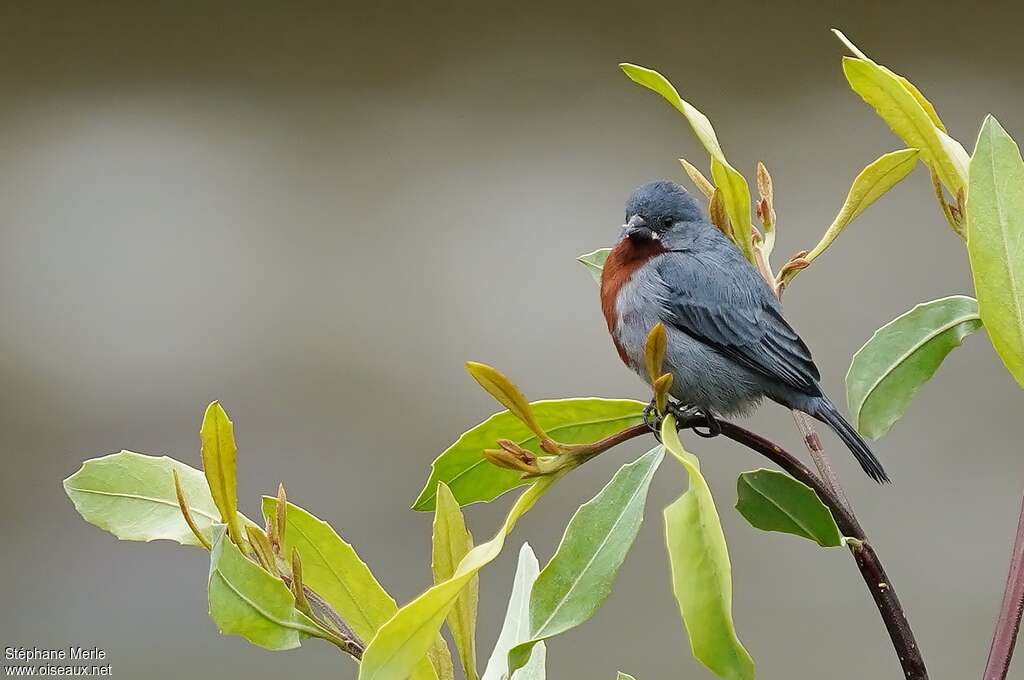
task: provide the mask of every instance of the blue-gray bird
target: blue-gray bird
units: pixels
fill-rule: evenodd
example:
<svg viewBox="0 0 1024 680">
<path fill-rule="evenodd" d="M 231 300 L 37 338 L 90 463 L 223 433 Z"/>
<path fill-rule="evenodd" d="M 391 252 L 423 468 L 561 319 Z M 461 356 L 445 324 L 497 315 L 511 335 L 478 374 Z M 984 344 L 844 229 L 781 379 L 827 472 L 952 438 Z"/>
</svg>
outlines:
<svg viewBox="0 0 1024 680">
<path fill-rule="evenodd" d="M 615 345 L 623 362 L 647 381 L 644 359 L 646 335 L 660 321 L 666 328 L 668 341 L 664 369 L 674 375 L 670 394 L 683 405 L 698 408 L 711 415 L 747 414 L 765 397 L 791 409 L 798 409 L 829 425 L 849 448 L 866 473 L 877 482 L 889 482 L 886 472 L 861 436 L 843 417 L 819 386 L 820 374 L 806 345 L 783 317 L 780 303 L 759 273 L 746 259 L 737 246 L 707 219 L 696 201 L 683 187 L 671 181 L 655 181 L 637 188 L 626 202 L 626 219 L 620 238 L 605 262 L 601 284 L 602 308 Z"/>
</svg>

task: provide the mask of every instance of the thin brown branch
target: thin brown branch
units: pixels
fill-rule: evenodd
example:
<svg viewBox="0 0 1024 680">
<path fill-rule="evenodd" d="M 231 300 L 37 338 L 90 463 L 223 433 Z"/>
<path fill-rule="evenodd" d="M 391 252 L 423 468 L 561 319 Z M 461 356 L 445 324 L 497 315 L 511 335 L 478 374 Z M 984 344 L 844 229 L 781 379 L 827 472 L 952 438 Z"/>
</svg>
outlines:
<svg viewBox="0 0 1024 680">
<path fill-rule="evenodd" d="M 983 676 L 984 680 L 1005 680 L 1012 657 L 1024 610 L 1024 505 L 1022 505 L 1019 521 L 1003 598 L 992 641 L 988 658 Z"/>
<path fill-rule="evenodd" d="M 821 478 L 841 503 L 848 509 L 852 507 L 826 452 L 819 436 L 815 429 L 810 417 L 805 413 L 793 408 L 792 413 L 796 426 Z"/>
<path fill-rule="evenodd" d="M 928 676 L 923 659 L 896 592 L 867 536 L 850 508 L 839 499 L 826 483 L 791 453 L 764 437 L 728 421 L 718 420 L 722 435 L 764 456 L 795 478 L 813 489 L 819 497 L 829 508 L 842 534 L 854 540 L 848 542 L 849 548 L 887 629 L 907 680 L 927 680 Z M 586 456 L 585 461 L 618 444 L 652 431 L 645 425 L 641 424 L 622 431 L 595 444 L 593 452 Z M 707 420 L 702 415 L 679 418 L 680 429 L 709 426 Z"/>
<path fill-rule="evenodd" d="M 652 430 L 644 423 L 640 423 L 591 444 L 582 446 L 573 452 L 583 462 L 627 441 L 645 434 L 651 434 Z"/>
</svg>

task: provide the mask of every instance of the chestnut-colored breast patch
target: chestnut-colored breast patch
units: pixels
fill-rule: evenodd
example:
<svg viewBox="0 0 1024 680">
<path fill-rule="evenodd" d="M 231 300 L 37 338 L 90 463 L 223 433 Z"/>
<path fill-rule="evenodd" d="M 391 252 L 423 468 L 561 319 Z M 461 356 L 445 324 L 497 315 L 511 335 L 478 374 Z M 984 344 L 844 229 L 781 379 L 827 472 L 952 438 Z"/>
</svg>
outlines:
<svg viewBox="0 0 1024 680">
<path fill-rule="evenodd" d="M 624 238 L 613 248 L 604 265 L 601 282 L 601 306 L 612 338 L 620 357 L 625 364 L 629 365 L 627 354 L 615 335 L 615 331 L 618 321 L 617 301 L 619 293 L 623 286 L 629 282 L 636 270 L 652 258 L 666 251 L 659 240 L 648 240 L 637 243 L 628 238 Z"/>
</svg>

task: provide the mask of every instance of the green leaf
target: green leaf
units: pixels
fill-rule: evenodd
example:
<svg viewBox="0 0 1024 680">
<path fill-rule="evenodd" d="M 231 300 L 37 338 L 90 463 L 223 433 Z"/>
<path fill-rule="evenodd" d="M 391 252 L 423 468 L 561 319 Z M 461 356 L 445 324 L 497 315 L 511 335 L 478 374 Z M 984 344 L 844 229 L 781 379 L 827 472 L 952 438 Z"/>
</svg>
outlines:
<svg viewBox="0 0 1024 680">
<path fill-rule="evenodd" d="M 658 446 L 631 463 L 622 466 L 603 489 L 574 513 L 554 556 L 541 572 L 533 586 L 530 601 L 530 639 L 512 649 L 509 655 L 509 668 L 514 671 L 528 662 L 534 643 L 572 629 L 590 619 L 610 593 L 616 576 L 637 535 L 643 517 L 647 494 L 653 476 L 664 455 L 664 448 Z"/>
<path fill-rule="evenodd" d="M 223 522 L 227 524 L 229 535 L 236 544 L 243 545 L 242 531 L 237 515 L 237 477 L 236 448 L 233 430 L 233 424 L 219 403 L 215 400 L 206 409 L 200 433 L 204 471 L 214 502 L 219 510 Z"/>
<path fill-rule="evenodd" d="M 620 671 L 617 676 L 617 680 L 634 680 L 636 679 L 632 676 L 627 674 Z"/>
<path fill-rule="evenodd" d="M 1017 145 L 994 117 L 988 116 L 983 124 L 970 165 L 970 188 L 966 207 L 969 257 L 981 316 L 992 343 L 1007 369 L 1020 386 L 1024 388 L 1024 165 Z"/>
<path fill-rule="evenodd" d="M 888 69 L 866 58 L 843 57 L 843 69 L 851 88 L 861 96 L 908 146 L 920 150 L 922 159 L 935 171 L 943 184 L 954 196 L 966 185 L 967 177 L 966 154 L 960 145 L 937 126 L 928 111 L 921 103 L 923 97 L 917 89 L 910 90 L 904 85 L 905 80 Z"/>
<path fill-rule="evenodd" d="M 397 603 L 378 582 L 366 564 L 349 544 L 342 539 L 330 525 L 298 506 L 288 502 L 286 516 L 287 520 L 282 552 L 289 555 L 293 549 L 298 550 L 302 561 L 304 583 L 319 594 L 364 641 L 370 640 L 379 628 L 398 611 Z M 419 680 L 427 680 L 438 677 L 424 658 L 417 667 L 413 677 Z M 262 500 L 264 518 L 276 517 L 278 501 L 273 497 L 265 496 Z"/>
<path fill-rule="evenodd" d="M 450 650 L 447 642 L 442 635 L 438 632 L 433 643 L 427 653 L 427 663 L 420 661 L 410 678 L 428 677 L 421 674 L 421 670 L 434 673 L 439 680 L 455 680 L 455 672 Z"/>
<path fill-rule="evenodd" d="M 715 184 L 722 193 L 727 213 L 732 224 L 737 244 L 749 261 L 753 262 L 752 227 L 749 187 L 744 177 L 728 163 L 710 121 L 703 113 L 681 98 L 674 86 L 663 76 L 656 71 L 632 64 L 623 63 L 619 66 L 631 80 L 659 94 L 664 98 L 685 117 L 711 158 L 711 173 Z"/>
<path fill-rule="evenodd" d="M 381 625 L 394 615 L 398 608 L 395 601 L 378 582 L 368 567 L 349 543 L 343 540 L 330 525 L 302 508 L 289 502 L 287 506 L 286 523 L 282 554 L 290 555 L 293 550 L 298 550 L 301 559 L 304 583 L 319 594 L 346 622 L 357 635 L 364 640 L 370 639 Z M 275 497 L 263 496 L 262 509 L 265 518 L 276 517 L 278 502 Z"/>
<path fill-rule="evenodd" d="M 186 523 L 178 506 L 171 471 L 177 470 L 188 500 L 191 513 L 203 535 L 211 539 L 213 525 L 221 521 L 202 472 L 166 456 L 157 457 L 126 451 L 121 452 L 85 461 L 80 470 L 64 480 L 63 485 L 66 493 L 83 519 L 123 540 L 141 541 L 172 540 L 184 545 L 196 546 L 200 545 Z"/>
<path fill-rule="evenodd" d="M 836 547 L 842 545 L 842 535 L 830 511 L 811 488 L 786 474 L 773 470 L 759 469 L 742 473 L 737 480 L 738 498 L 736 508 L 751 525 L 761 530 L 788 533 L 814 541 L 823 547 Z"/>
<path fill-rule="evenodd" d="M 804 257 L 809 263 L 825 251 L 846 227 L 868 207 L 906 177 L 915 167 L 919 154 L 918 149 L 903 149 L 885 154 L 867 166 L 854 180 L 843 206 L 817 245 Z M 787 270 L 784 280 L 788 283 L 802 269 L 794 268 Z"/>
<path fill-rule="evenodd" d="M 435 515 L 433 527 L 433 550 L 432 569 L 435 583 L 441 583 L 451 578 L 460 562 L 473 547 L 473 539 L 465 524 L 464 518 L 457 501 L 443 482 L 438 482 Z M 467 680 L 477 680 L 475 635 L 479 597 L 479 579 L 475 575 L 458 598 L 448 615 L 447 622 L 458 651 Z"/>
<path fill-rule="evenodd" d="M 556 473 L 538 479 L 516 501 L 498 532 L 492 539 L 473 548 L 460 563 L 451 579 L 434 586 L 405 606 L 380 629 L 365 651 L 360 667 L 359 680 L 405 680 L 414 665 L 428 650 L 459 595 L 480 570 L 499 555 L 507 537 L 518 521 L 557 480 L 562 474 Z"/>
<path fill-rule="evenodd" d="M 445 482 L 460 505 L 492 500 L 511 489 L 530 483 L 522 479 L 519 471 L 499 468 L 489 463 L 482 455 L 483 450 L 494 446 L 497 439 L 506 438 L 535 453 L 541 453 L 538 438 L 509 411 L 494 415 L 465 433 L 433 462 L 430 477 L 412 508 L 419 511 L 434 510 L 437 481 Z M 564 443 L 574 444 L 591 443 L 641 422 L 644 404 L 637 401 L 594 398 L 575 398 L 532 402 L 531 408 L 538 422 L 550 436 Z"/>
<path fill-rule="evenodd" d="M 530 631 L 529 607 L 531 589 L 539 572 L 539 562 L 528 543 L 524 543 L 520 551 L 512 589 L 504 621 L 496 643 L 481 680 L 504 680 L 508 672 L 508 652 L 516 645 L 529 639 Z M 543 680 L 545 676 L 546 647 L 541 641 L 534 647 L 527 664 L 513 674 L 512 680 Z"/>
<path fill-rule="evenodd" d="M 923 93 L 906 78 L 897 74 L 893 74 L 918 102 L 925 111 L 934 125 L 943 132 L 948 132 L 940 118 L 933 104 L 924 97 Z M 844 35 L 840 30 L 832 28 L 832 32 L 853 52 L 855 56 L 867 61 L 873 61 L 865 54 Z M 891 72 L 884 67 L 879 67 Z"/>
<path fill-rule="evenodd" d="M 222 529 L 216 535 L 212 552 L 208 589 L 209 614 L 223 635 L 240 635 L 251 643 L 273 651 L 292 649 L 299 646 L 302 638 L 321 635 L 315 623 L 295 608 L 294 596 L 285 584 L 242 555 L 238 547 L 231 540 L 225 540 L 225 533 Z"/>
<path fill-rule="evenodd" d="M 477 362 L 466 362 L 466 369 L 479 385 L 527 426 L 537 436 L 543 438 L 546 434 L 536 419 L 529 403 L 518 387 L 506 376 L 494 367 Z"/>
<path fill-rule="evenodd" d="M 947 355 L 962 343 L 963 339 L 981 327 L 976 300 L 965 296 L 952 296 L 921 304 L 878 329 L 854 356 L 846 378 L 848 408 L 858 431 L 874 440 L 885 434 L 904 413 L 914 395 L 934 374 Z"/>
<path fill-rule="evenodd" d="M 580 256 L 576 260 L 588 268 L 596 283 L 600 286 L 604 264 L 611 251 L 611 248 L 602 248 Z"/>
<path fill-rule="evenodd" d="M 301 559 L 304 584 L 319 594 L 363 641 L 369 641 L 381 626 L 399 610 L 396 602 L 379 583 L 370 570 L 351 545 L 342 539 L 330 525 L 302 508 L 289 502 L 287 506 L 286 523 L 282 553 L 290 555 L 293 549 L 298 550 Z M 438 677 L 424 658 L 417 666 L 413 677 L 417 680 L 431 680 Z M 278 498 L 263 496 L 262 511 L 265 519 L 277 517 Z"/>
<path fill-rule="evenodd" d="M 700 472 L 698 459 L 683 448 L 676 430 L 674 417 L 668 416 L 663 421 L 661 434 L 665 447 L 685 468 L 689 477 L 689 490 L 664 510 L 666 535 L 674 592 L 686 626 L 694 656 L 719 677 L 738 680 L 752 680 L 755 674 L 753 661 L 737 637 L 732 617 L 732 592 L 731 569 L 727 548 L 718 513 L 710 489 Z"/>
</svg>

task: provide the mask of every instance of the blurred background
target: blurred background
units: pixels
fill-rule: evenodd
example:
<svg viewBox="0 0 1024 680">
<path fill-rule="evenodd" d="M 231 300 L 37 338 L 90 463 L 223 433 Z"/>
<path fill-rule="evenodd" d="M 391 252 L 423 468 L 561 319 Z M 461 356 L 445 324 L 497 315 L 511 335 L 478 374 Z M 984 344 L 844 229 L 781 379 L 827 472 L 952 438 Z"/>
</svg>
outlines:
<svg viewBox="0 0 1024 680">
<path fill-rule="evenodd" d="M 428 586 L 430 516 L 409 511 L 436 454 L 497 407 L 462 371 L 465 359 L 487 361 L 511 375 L 531 398 L 589 395 L 647 398 L 642 384 L 619 363 L 604 328 L 594 283 L 574 257 L 615 240 L 627 192 L 646 179 L 682 177 L 680 155 L 706 168 L 706 157 L 683 120 L 658 97 L 628 82 L 615 65 L 624 59 L 659 69 L 713 121 L 731 162 L 752 180 L 755 161 L 765 160 L 775 180 L 780 229 L 777 259 L 817 242 L 862 166 L 901 144 L 845 84 L 832 26 L 921 87 L 968 150 L 986 112 L 1024 140 L 1024 107 L 1018 33 L 1024 11 L 1007 3 L 945 11 L 933 3 L 554 3 L 522 0 L 512 3 L 253 3 L 5 2 L 0 5 L 0 531 L 0 646 L 98 645 L 106 650 L 116 678 L 276 678 L 284 675 L 355 678 L 356 666 L 321 642 L 276 655 L 218 635 L 205 610 L 206 555 L 168 543 L 123 543 L 79 519 L 59 484 L 85 459 L 125 448 L 199 463 L 197 428 L 206 403 L 220 398 L 236 423 L 243 511 L 257 516 L 259 496 L 285 480 L 291 498 L 334 524 L 401 603 Z M 982 670 L 1005 575 L 1024 477 L 1020 394 L 981 333 L 954 353 L 877 450 L 896 483 L 881 489 L 867 480 L 831 434 L 826 439 L 863 523 L 885 562 L 935 678 L 971 677 Z M 763 462 L 728 441 L 694 441 L 719 502 L 733 558 L 737 628 L 765 678 L 896 678 L 901 673 L 879 617 L 847 553 L 751 530 L 732 509 L 736 474 Z M 827 389 L 842 403 L 849 358 L 877 327 L 921 301 L 972 290 L 964 247 L 943 222 L 921 168 L 868 212 L 787 292 L 787 314 L 813 349 Z M 659 510 L 681 492 L 683 475 L 667 463 L 654 484 L 645 524 L 610 598 L 591 622 L 549 644 L 549 678 L 611 678 L 619 668 L 644 679 L 712 677 L 691 659 L 668 579 Z M 603 456 L 567 478 L 520 526 L 504 556 L 483 574 L 478 645 L 483 664 L 498 633 L 519 543 L 528 539 L 543 561 L 550 557 L 572 511 L 646 445 L 638 442 Z M 768 405 L 748 425 L 799 451 L 789 413 Z M 477 539 L 491 535 L 508 505 L 508 498 L 467 511 Z"/>
</svg>

